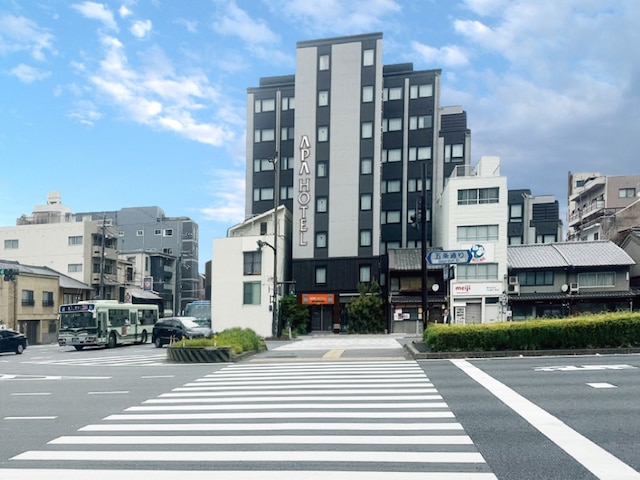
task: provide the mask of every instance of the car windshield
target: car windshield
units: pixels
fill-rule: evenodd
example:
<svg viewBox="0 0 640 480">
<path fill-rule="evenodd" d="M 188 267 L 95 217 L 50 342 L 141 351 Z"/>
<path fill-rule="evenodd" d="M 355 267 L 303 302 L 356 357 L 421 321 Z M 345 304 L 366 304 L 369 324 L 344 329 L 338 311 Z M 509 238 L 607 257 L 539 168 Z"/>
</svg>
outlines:
<svg viewBox="0 0 640 480">
<path fill-rule="evenodd" d="M 190 329 L 203 328 L 192 318 L 182 318 L 181 321 L 184 326 L 188 329 Z"/>
</svg>

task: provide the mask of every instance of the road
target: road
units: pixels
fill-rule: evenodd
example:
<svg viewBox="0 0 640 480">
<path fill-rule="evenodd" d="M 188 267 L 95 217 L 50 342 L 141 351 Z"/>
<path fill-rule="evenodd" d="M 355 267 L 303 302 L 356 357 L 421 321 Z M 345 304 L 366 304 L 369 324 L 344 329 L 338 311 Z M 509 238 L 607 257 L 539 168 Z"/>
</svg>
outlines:
<svg viewBox="0 0 640 480">
<path fill-rule="evenodd" d="M 0 355 L 0 478 L 4 480 L 77 479 L 90 477 L 100 480 L 119 475 L 127 479 L 146 471 L 156 479 L 175 478 L 176 470 L 186 480 L 209 478 L 213 469 L 223 479 L 379 479 L 471 479 L 640 479 L 640 428 L 636 404 L 640 389 L 640 355 L 415 361 L 406 358 L 400 344 L 407 340 L 388 336 L 324 336 L 296 342 L 270 344 L 270 350 L 235 364 L 177 365 L 165 362 L 165 351 L 145 345 L 78 352 L 54 346 L 32 346 L 22 355 Z"/>
</svg>

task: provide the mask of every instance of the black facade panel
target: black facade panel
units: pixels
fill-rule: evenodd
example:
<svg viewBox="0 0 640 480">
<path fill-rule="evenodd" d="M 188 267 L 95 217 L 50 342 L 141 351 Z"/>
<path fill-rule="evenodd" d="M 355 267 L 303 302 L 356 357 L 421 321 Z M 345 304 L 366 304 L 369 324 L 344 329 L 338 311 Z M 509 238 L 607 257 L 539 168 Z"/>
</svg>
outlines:
<svg viewBox="0 0 640 480">
<path fill-rule="evenodd" d="M 535 227 L 536 235 L 550 235 L 557 234 L 558 230 L 559 223 L 557 219 L 555 220 L 541 221 L 531 222 L 531 226 Z M 560 239 L 556 239 L 559 241 Z"/>
<path fill-rule="evenodd" d="M 441 133 L 448 132 L 465 132 L 467 129 L 467 116 L 465 112 L 460 113 L 443 115 L 441 118 Z"/>
<path fill-rule="evenodd" d="M 394 162 L 390 163 L 384 163 L 382 167 L 381 180 L 389 180 L 402 179 L 403 166 L 401 162 Z"/>
<path fill-rule="evenodd" d="M 510 222 L 508 223 L 507 232 L 507 236 L 522 236 L 523 234 L 523 224 L 520 222 Z"/>
<path fill-rule="evenodd" d="M 386 194 L 382 195 L 381 202 L 381 208 L 384 212 L 384 210 L 400 210 L 402 207 L 402 193 L 393 193 L 391 194 Z"/>
<path fill-rule="evenodd" d="M 378 257 L 372 256 L 370 257 L 357 257 L 326 259 L 315 259 L 293 260 L 292 265 L 293 280 L 296 282 L 296 291 L 299 293 L 356 293 L 359 281 L 359 276 L 360 266 L 368 264 L 371 268 L 371 278 L 379 281 L 380 276 L 379 261 Z M 315 285 L 315 269 L 319 266 L 326 267 L 327 271 L 327 283 L 322 285 Z"/>
</svg>

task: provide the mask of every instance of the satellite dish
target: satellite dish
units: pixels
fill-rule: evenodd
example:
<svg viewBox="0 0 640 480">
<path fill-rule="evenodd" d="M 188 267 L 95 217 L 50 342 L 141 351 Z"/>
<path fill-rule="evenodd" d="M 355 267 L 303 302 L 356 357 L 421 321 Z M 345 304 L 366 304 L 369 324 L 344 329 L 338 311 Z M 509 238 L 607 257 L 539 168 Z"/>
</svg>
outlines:
<svg viewBox="0 0 640 480">
<path fill-rule="evenodd" d="M 562 292 L 566 293 L 568 291 L 569 287 L 567 284 L 563 284 L 561 287 Z"/>
<path fill-rule="evenodd" d="M 439 289 L 439 285 L 437 284 L 433 284 L 432 286 L 432 290 L 435 292 L 437 292 Z"/>
</svg>

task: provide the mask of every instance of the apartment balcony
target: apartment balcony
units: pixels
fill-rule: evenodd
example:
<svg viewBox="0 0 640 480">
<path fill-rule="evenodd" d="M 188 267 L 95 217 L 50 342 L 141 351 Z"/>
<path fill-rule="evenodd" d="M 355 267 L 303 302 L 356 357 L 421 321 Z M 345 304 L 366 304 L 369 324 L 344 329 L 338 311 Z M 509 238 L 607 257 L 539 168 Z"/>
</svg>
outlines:
<svg viewBox="0 0 640 480">
<path fill-rule="evenodd" d="M 573 213 L 568 216 L 568 226 L 571 227 L 581 223 L 588 220 L 604 215 L 607 211 L 611 210 L 611 213 L 615 213 L 615 209 L 605 209 L 605 200 L 598 200 L 593 202 Z"/>
</svg>

